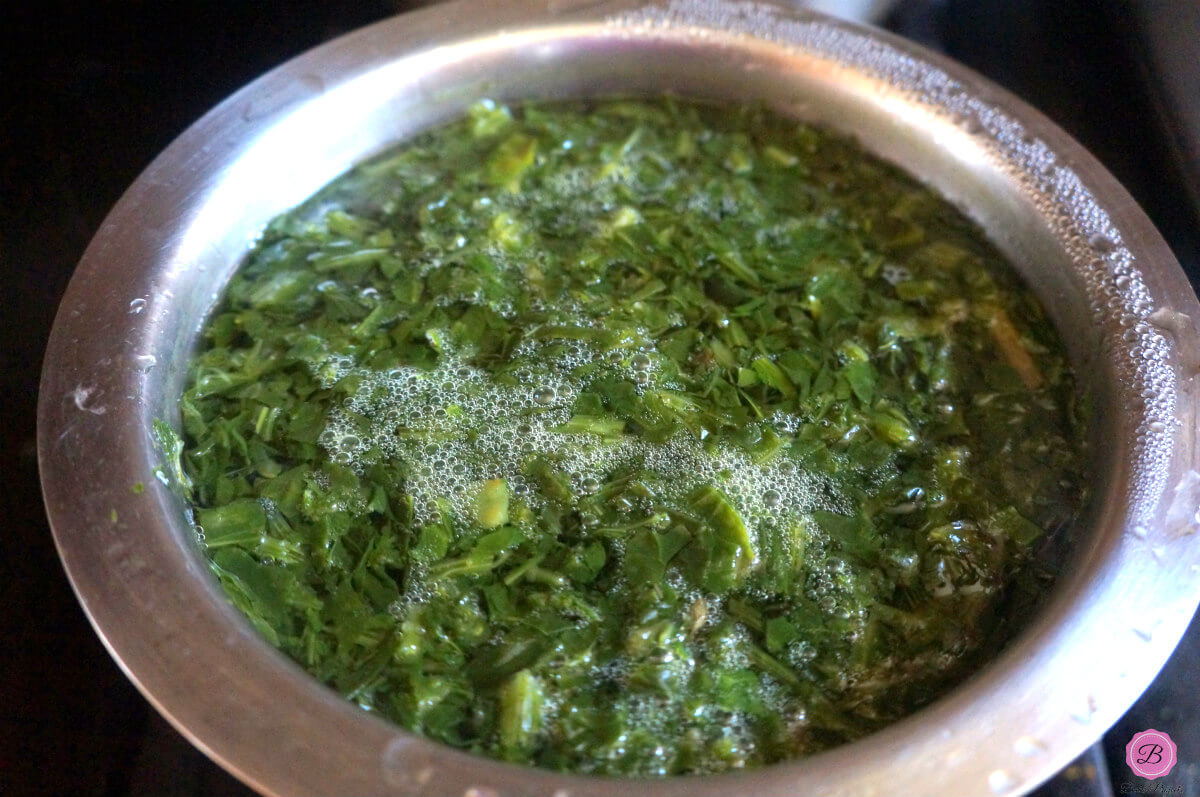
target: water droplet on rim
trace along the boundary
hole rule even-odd
[[[1103,255],[1110,253],[1116,248],[1115,242],[1104,234],[1096,234],[1088,239],[1089,245],[1099,253]]]
[[[1132,626],[1131,631],[1137,636],[1147,642],[1152,641],[1154,629],[1157,624],[1157,622],[1152,623]]]
[[[991,772],[988,777],[988,784],[992,791],[997,794],[1001,794],[1010,790],[1018,783],[1011,773],[1003,769],[996,769]]]
[[[1014,752],[1024,757],[1030,757],[1045,751],[1047,749],[1045,744],[1040,740],[1032,736],[1027,735],[1019,738],[1014,742],[1013,746]]]
[[[1070,713],[1072,718],[1081,724],[1089,724],[1096,710],[1095,698],[1089,694],[1080,706]]]

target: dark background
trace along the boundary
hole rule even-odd
[[[36,472],[35,405],[40,359],[56,306],[77,261],[110,207],[153,157],[207,109],[272,66],[341,33],[414,5],[400,0],[249,2],[99,2],[85,6],[55,3],[17,7],[0,0],[0,330],[0,576],[0,795],[244,795],[249,793],[188,745],[149,707],[110,659],[79,609],[57,559],[42,508]],[[1024,97],[1072,133],[1105,163],[1145,207],[1196,283],[1200,271],[1200,7],[1182,0],[907,0],[891,12],[886,26],[956,57]],[[1180,766],[1159,784],[1200,796],[1200,627],[1194,630],[1147,695],[1106,738],[1107,760],[1100,746],[1038,793],[1039,797],[1112,794],[1151,784],[1133,777],[1123,763],[1124,744],[1133,732],[1152,726],[1169,732],[1179,744]]]

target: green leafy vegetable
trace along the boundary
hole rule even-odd
[[[1058,548],[1083,504],[1083,415],[1063,349],[1037,305],[989,243],[950,205],[845,139],[755,108],[713,107],[670,99],[514,108],[482,102],[459,121],[367,162],[268,226],[207,325],[180,404],[182,440],[163,422],[151,430],[163,455],[161,475],[188,495],[215,575],[232,601],[268,640],[356,704],[438,741],[483,754],[561,770],[649,776],[743,768],[810,753],[868,733],[930,701],[995,649],[1054,574],[1035,555]]]

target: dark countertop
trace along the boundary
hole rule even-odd
[[[167,143],[218,101],[272,66],[328,38],[412,5],[401,0],[290,0],[275,2],[113,0],[78,9],[64,2],[0,8],[0,266],[6,279],[0,306],[6,342],[0,353],[0,460],[6,463],[0,501],[4,545],[0,545],[0,706],[0,795],[244,795],[248,792],[192,748],[154,713],[111,660],[81,612],[62,571],[46,524],[37,483],[34,420],[40,357],[59,297],[90,238],[122,191]],[[1192,3],[1067,0],[910,0],[894,10],[888,26],[943,50],[1015,91],[1051,116],[1092,150],[1143,204],[1196,282],[1200,276],[1196,168],[1200,70],[1200,13]],[[1180,745],[1181,765],[1158,785],[1200,795],[1200,626],[1192,632],[1156,684],[1106,738],[1107,762],[1099,747],[1038,793],[1042,797],[1113,794],[1151,783],[1134,778],[1123,763],[1124,745],[1133,731],[1152,726],[1169,731]]]

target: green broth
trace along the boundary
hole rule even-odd
[[[1068,530],[1083,506],[1083,421],[1066,354],[1038,304],[976,227],[937,195],[844,138],[749,107],[720,107],[669,100],[515,107],[479,104],[465,118],[370,160],[269,225],[206,327],[183,400],[184,467],[212,568],[233,601],[272,643],[354,702],[435,740],[507,760],[564,770],[641,776],[717,771],[790,759],[862,736],[932,700],[993,652],[1054,576],[1043,556]]]

